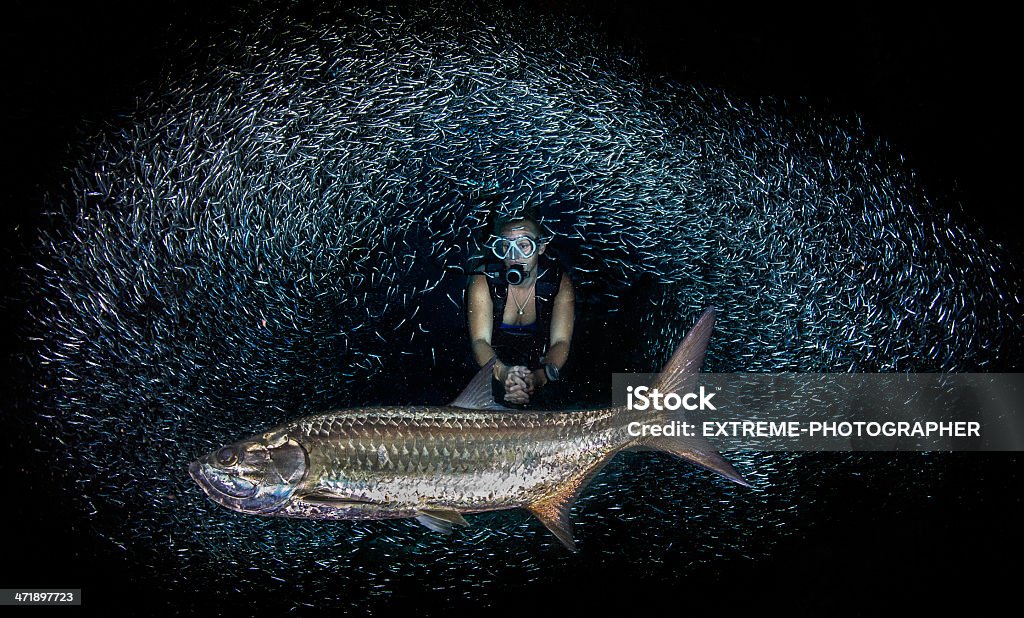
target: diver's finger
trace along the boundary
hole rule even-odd
[[[506,383],[512,382],[525,384],[525,377],[517,374],[510,374],[506,379]]]
[[[517,393],[509,394],[505,397],[506,401],[513,403],[519,404],[528,403],[529,399],[524,393],[518,392]]]
[[[525,385],[519,384],[512,384],[510,385],[506,385],[506,392],[510,393],[513,392],[521,392],[526,390]]]
[[[506,390],[511,388],[515,388],[521,390],[527,390],[528,386],[524,381],[520,380],[510,380],[505,384]]]

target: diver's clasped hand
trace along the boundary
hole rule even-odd
[[[494,367],[494,376],[502,386],[505,392],[504,397],[505,402],[518,405],[528,404],[532,395],[548,382],[543,369],[531,371],[524,365],[507,366],[497,360]]]
[[[513,366],[508,368],[506,376],[503,383],[505,390],[505,400],[510,403],[517,404],[524,404],[529,403],[529,397],[533,394],[535,386],[528,368],[524,366]]]

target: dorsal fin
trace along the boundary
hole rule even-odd
[[[713,308],[709,308],[700,317],[677,348],[652,387],[664,395],[684,390],[700,370],[703,363],[715,318],[715,312]]]
[[[495,402],[491,388],[492,370],[497,357],[496,356],[481,368],[459,395],[450,405],[467,409],[488,410],[508,410],[510,409]]]

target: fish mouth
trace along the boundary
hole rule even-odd
[[[218,502],[222,502],[226,499],[242,499],[249,498],[255,495],[258,488],[256,484],[233,475],[222,472],[214,467],[204,463],[200,460],[195,460],[189,466],[189,474],[196,484],[212,499]]]

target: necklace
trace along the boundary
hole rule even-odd
[[[517,307],[517,312],[518,316],[523,316],[525,313],[526,307],[529,300],[528,296],[521,304],[516,295],[512,293],[513,288],[510,285],[509,290],[509,294],[513,299]],[[535,284],[535,279],[529,289],[531,292]]]

